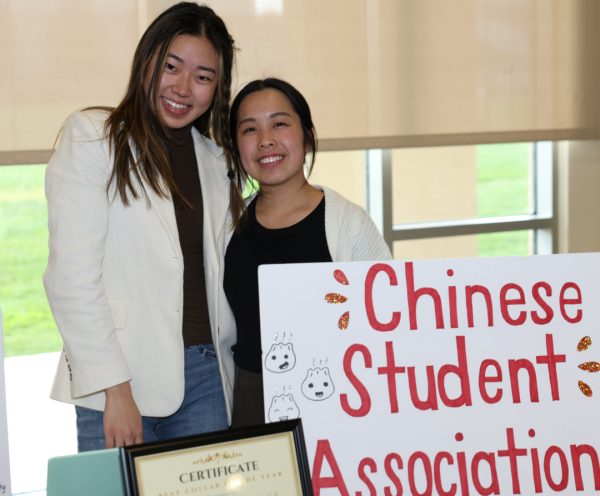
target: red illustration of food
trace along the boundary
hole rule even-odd
[[[590,373],[594,373],[600,371],[600,363],[592,361],[588,361],[583,363],[577,366],[582,370]],[[584,336],[579,342],[577,346],[577,351],[579,352],[587,350],[591,346],[592,342],[590,336]],[[579,381],[579,388],[583,394],[587,397],[592,397],[592,389],[585,383],[583,381]]]
[[[335,270],[334,273],[334,278],[340,283],[344,285],[349,285],[349,282],[347,278],[344,273],[340,270]]]
[[[592,361],[588,361],[590,362],[585,362],[577,366],[581,369],[585,371],[590,373],[594,373],[600,371],[600,363]]]
[[[343,330],[347,329],[347,328],[349,324],[349,311],[346,311],[340,318],[338,324],[339,329]]]
[[[581,352],[586,350],[591,346],[592,342],[590,337],[586,336],[580,340],[577,346],[577,351]]]
[[[590,397],[593,395],[592,390],[587,384],[582,381],[579,381],[579,387],[581,391],[585,396]]]
[[[346,297],[340,294],[336,293],[330,293],[325,296],[325,301],[330,304],[338,304],[343,303],[347,301]]]

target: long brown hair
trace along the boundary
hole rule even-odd
[[[229,107],[235,51],[234,41],[221,18],[209,6],[188,2],[181,2],[164,11],[146,30],[137,47],[134,57],[128,87],[121,103],[114,109],[104,108],[111,112],[104,126],[114,160],[114,165],[106,190],[114,183],[115,189],[124,205],[130,205],[129,194],[136,200],[140,198],[139,187],[145,196],[144,182],[161,198],[172,197],[176,207],[188,204],[178,188],[173,175],[167,146],[172,135],[158,112],[151,111],[150,94],[155,108],[159,108],[159,83],[171,45],[177,37],[183,34],[206,38],[218,53],[219,69],[217,85],[211,107],[192,124],[201,134],[214,140],[216,144],[222,147],[230,170],[232,148],[229,136]],[[158,50],[158,54],[147,95],[144,90],[144,81],[151,59]]]
[[[311,156],[310,163],[307,167],[309,177],[315,163],[318,143],[309,105],[302,94],[288,82],[275,78],[267,78],[260,80],[255,80],[247,84],[236,96],[231,106],[230,121],[230,133],[231,145],[233,149],[231,163],[237,179],[237,187],[241,188],[242,178],[247,179],[247,174],[242,164],[237,142],[237,125],[239,108],[243,100],[252,93],[269,89],[277,90],[286,97],[299,117],[304,137],[304,144]],[[246,211],[245,202],[241,205],[230,201],[230,208],[233,220],[233,227],[238,233],[244,223]]]

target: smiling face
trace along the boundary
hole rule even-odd
[[[300,417],[300,411],[292,395],[284,395],[275,396],[272,401],[268,414],[269,419],[271,422],[275,422],[296,419]]]
[[[305,181],[303,167],[306,149],[303,129],[299,118],[285,94],[273,89],[266,89],[249,94],[241,103],[238,111],[237,134],[238,149],[245,171],[260,183],[261,188],[296,182],[302,185]]]
[[[163,73],[158,83],[159,106],[158,111],[169,128],[178,129],[184,127],[197,119],[209,109],[217,86],[219,61],[217,52],[207,39],[189,35],[180,35],[173,42],[168,53]],[[152,76],[158,58],[158,51],[151,60],[148,66],[144,82],[144,88],[146,95],[150,100],[150,106],[156,114],[152,97],[149,93]]]
[[[273,344],[265,359],[265,368],[271,372],[282,373],[292,369],[295,365],[296,361],[292,343],[286,344]]]
[[[307,376],[302,384],[301,389],[305,397],[313,401],[321,401],[326,399],[333,395],[335,389],[329,373],[329,369],[326,367],[322,368],[317,368],[309,369]]]

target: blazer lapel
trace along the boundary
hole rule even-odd
[[[226,168],[214,154],[209,150],[203,141],[205,138],[200,135],[195,128],[192,128],[195,144],[195,150],[203,199],[204,217],[204,224],[203,235],[205,240],[211,243],[215,251],[219,253],[218,245],[225,227],[228,209],[229,198],[228,181]],[[170,198],[166,199],[160,198],[148,185],[144,184],[145,190],[152,206],[169,236],[172,246],[178,257],[182,257],[181,249],[175,214],[174,205]],[[218,258],[213,261],[219,262]]]
[[[145,189],[152,206],[169,236],[173,248],[178,257],[182,257],[181,249],[178,232],[175,214],[174,205],[170,198],[165,199],[161,198],[145,183]]]
[[[204,226],[203,233],[205,240],[212,240],[218,254],[218,241],[221,237],[226,222],[229,200],[229,194],[227,173],[225,165],[207,149],[207,144],[203,143],[205,138],[200,135],[195,128],[191,128],[195,139],[195,148],[198,166],[201,187],[203,199],[204,217]]]
[[[195,144],[195,149],[203,198],[204,218],[204,225],[203,234],[206,240],[210,240],[218,254],[218,241],[221,237],[226,221],[229,200],[228,179],[226,173],[226,168],[212,152],[207,149],[208,145],[203,142],[205,139],[195,128],[191,128]],[[172,246],[178,257],[182,258],[181,249],[175,214],[174,205],[170,198],[166,199],[160,198],[145,182],[144,187],[152,206],[169,236]],[[219,149],[215,145],[215,150]]]
[[[149,185],[143,180],[144,184],[143,186],[149,200],[164,228],[169,236],[172,246],[179,259],[182,260],[182,256],[175,214],[174,205],[170,198],[164,199],[159,197]],[[130,142],[131,150],[136,150],[132,142]]]
[[[175,214],[174,205],[170,198],[165,199],[161,198],[147,185],[145,185],[146,192],[152,205],[169,236],[174,249],[179,255],[181,250],[179,240],[177,225]]]
[[[223,238],[228,209],[228,196],[226,168],[215,154],[221,151],[211,142],[204,139],[196,129],[192,127],[203,201],[203,230],[204,260],[206,289],[213,340],[218,353],[219,347],[219,303],[220,283],[222,279],[222,266],[224,253]]]

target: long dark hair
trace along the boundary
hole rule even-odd
[[[229,104],[231,96],[231,84],[235,53],[235,44],[221,18],[209,7],[189,2],[181,2],[171,7],[158,16],[145,32],[140,41],[135,52],[128,87],[120,104],[115,108],[104,108],[111,112],[104,126],[114,159],[114,167],[106,188],[115,183],[116,191],[125,205],[129,205],[129,193],[137,200],[140,196],[138,187],[144,192],[143,180],[161,198],[172,197],[177,208],[187,202],[177,186],[172,171],[167,147],[171,134],[159,113],[151,111],[150,98],[154,103],[154,108],[159,109],[159,84],[170,47],[179,35],[191,35],[207,39],[218,54],[219,70],[217,85],[211,106],[193,124],[201,134],[214,140],[216,144],[222,147],[228,164],[232,163],[232,146],[229,137]],[[158,54],[147,96],[144,90],[144,81],[151,59],[158,50]]]
[[[310,161],[307,165],[309,176],[312,172],[316,158],[318,142],[309,106],[306,100],[300,92],[288,82],[275,78],[268,78],[260,80],[255,80],[247,84],[236,96],[231,106],[230,119],[230,137],[232,148],[232,167],[235,172],[236,183],[230,186],[241,190],[242,179],[247,179],[247,174],[243,167],[237,141],[237,125],[239,108],[243,100],[252,93],[269,89],[277,90],[283,94],[289,101],[299,118],[303,132],[305,148],[309,150],[311,157]],[[230,208],[233,219],[233,226],[236,231],[240,230],[245,217],[245,202],[241,204],[230,202]]]

